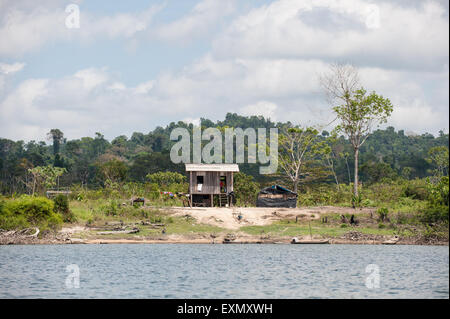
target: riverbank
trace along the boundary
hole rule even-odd
[[[28,231],[0,231],[0,244],[115,244],[223,244],[289,244],[295,236],[300,242],[317,241],[326,241],[330,244],[349,244],[378,245],[382,244],[411,245],[448,245],[448,226],[441,227],[436,224],[431,232],[429,227],[418,224],[410,224],[400,223],[399,216],[393,215],[389,219],[381,220],[374,208],[357,208],[325,206],[319,207],[285,208],[257,208],[253,207],[217,208],[147,207],[140,208],[140,216],[104,216],[100,219],[84,221],[80,220],[75,223],[67,223],[57,232],[44,231],[38,234],[33,228]]]
[[[220,238],[213,239],[203,238],[194,238],[186,236],[179,236],[175,238],[143,239],[109,239],[99,238],[95,239],[67,238],[58,238],[58,236],[48,236],[40,239],[28,238],[0,238],[0,245],[53,245],[76,244],[275,244],[279,245],[286,244],[291,244],[291,238],[281,238],[268,240],[259,238],[255,236],[236,237],[234,241],[226,243]],[[440,246],[448,246],[448,241],[440,240],[428,240],[421,238],[401,238],[394,242],[393,238],[385,237],[386,238],[368,239],[324,238],[332,245],[348,244],[363,245],[417,245]],[[299,238],[299,240],[307,241],[311,238]]]

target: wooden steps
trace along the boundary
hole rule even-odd
[[[227,195],[222,193],[222,194],[217,195],[219,196],[219,207],[222,207],[230,204],[228,202],[228,197]]]

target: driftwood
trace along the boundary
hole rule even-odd
[[[138,228],[134,228],[130,230],[126,230],[108,231],[99,232],[96,234],[102,235],[119,234],[129,234],[138,233],[139,231],[139,229]]]
[[[156,227],[163,227],[166,225],[163,223],[152,223],[148,221],[141,221],[141,222],[142,225],[146,225]]]
[[[10,231],[0,230],[0,236],[9,237],[21,237],[36,238],[40,232],[39,228],[35,227],[31,227],[33,228],[27,228],[19,230],[12,230]],[[34,233],[30,234],[31,230],[32,232],[34,229]]]
[[[21,244],[34,243],[38,241],[38,237],[40,230],[36,227],[30,227],[32,228],[27,228],[19,230],[13,230],[7,231],[0,228],[0,245],[11,244]]]

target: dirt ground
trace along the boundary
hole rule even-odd
[[[285,219],[294,219],[298,216],[299,219],[305,218],[312,219],[320,219],[322,214],[328,213],[353,214],[373,212],[373,209],[365,208],[356,210],[351,208],[342,207],[322,206],[324,207],[300,208],[278,208],[244,207],[222,208],[213,207],[209,208],[191,208],[173,207],[168,210],[176,216],[184,216],[189,215],[195,218],[198,222],[232,230],[236,230],[243,226],[261,226],[270,224],[276,220]],[[240,220],[238,217],[239,215],[243,217]]]

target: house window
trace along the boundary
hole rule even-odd
[[[197,178],[197,191],[201,192],[202,191],[202,187],[204,182],[204,176],[199,176],[195,177]]]

